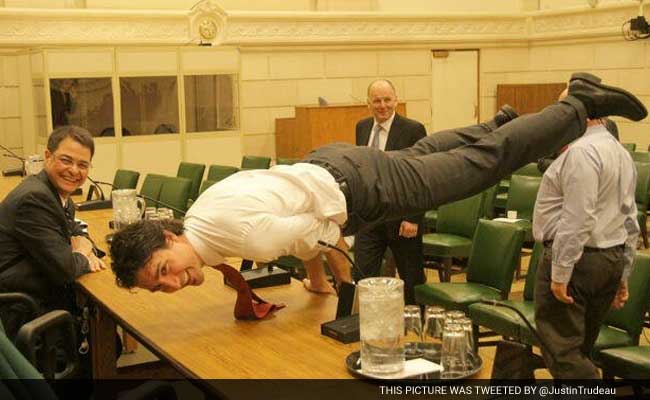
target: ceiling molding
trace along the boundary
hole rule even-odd
[[[500,15],[488,14],[414,14],[338,12],[250,12],[238,11],[226,12],[213,1],[205,0],[188,11],[107,10],[91,9],[20,9],[0,8],[0,46],[15,47],[74,45],[148,45],[225,44],[245,46],[292,45],[391,44],[434,44],[462,46],[469,42],[474,44],[521,43],[619,37],[622,23],[636,15],[638,8],[632,5],[613,5],[609,6]]]

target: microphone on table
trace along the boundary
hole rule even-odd
[[[25,159],[14,152],[6,146],[0,144],[1,149],[9,154],[3,154],[4,157],[9,158],[16,159],[21,162],[21,167],[11,168],[6,169],[1,172],[3,176],[26,176],[25,165]]]
[[[321,334],[327,336],[344,343],[350,343],[358,341],[360,337],[357,295],[356,287],[355,283],[339,282],[338,300],[335,320],[327,322],[321,324]],[[343,254],[353,267],[363,279],[367,276],[362,271],[345,251],[336,246],[318,239],[318,244]]]

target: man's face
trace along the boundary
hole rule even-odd
[[[45,159],[44,168],[48,176],[50,181],[56,188],[60,196],[67,198],[74,191],[84,183],[87,177],[91,163],[91,151],[70,137],[66,137],[59,144],[58,148],[53,152],[45,149]]]
[[[392,116],[397,104],[397,99],[394,91],[388,83],[383,81],[376,81],[369,90],[368,97],[368,106],[373,115],[375,120],[379,123],[383,123]]]
[[[153,292],[160,291],[167,293],[172,293],[187,286],[197,286],[202,284],[204,280],[204,275],[201,268],[202,263],[190,245],[186,242],[179,240],[177,236],[172,233],[165,231],[167,245],[163,248],[156,250],[152,255],[149,261],[136,275],[136,286],[149,290]]]

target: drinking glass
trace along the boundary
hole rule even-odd
[[[405,359],[403,346],[404,324],[404,301],[403,296],[404,282],[400,279],[384,277],[374,277],[360,280],[358,285],[361,350],[361,367],[364,372],[376,374],[388,374],[403,371]]]
[[[171,209],[162,207],[157,209],[159,210],[158,211],[159,219],[163,220],[168,219],[173,219],[174,217],[173,211]]]
[[[425,315],[423,333],[423,351],[425,356],[430,359],[435,359],[440,353],[440,346],[442,342],[442,338],[444,322],[445,312],[444,308],[437,306],[427,306],[425,309]]]
[[[405,356],[411,358],[420,357],[423,353],[419,343],[422,341],[422,330],[421,311],[419,306],[415,305],[407,305],[404,309],[404,342]]]
[[[144,219],[148,220],[151,219],[157,219],[157,211],[156,207],[146,207],[145,210],[144,215]],[[154,216],[155,216],[155,218],[151,218]]]
[[[451,319],[455,321],[458,321],[466,317],[464,312],[459,310],[451,310],[446,312],[445,313],[445,317]]]
[[[466,370],[469,370],[473,368],[475,357],[474,336],[473,331],[472,320],[466,317],[459,320],[459,323],[464,333],[466,342],[466,355],[467,353],[466,362]]]
[[[461,326],[456,323],[446,323],[444,328],[441,355],[441,364],[443,368],[441,375],[441,379],[452,379],[461,377],[465,374],[466,360],[466,341],[465,334]]]

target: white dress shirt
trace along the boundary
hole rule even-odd
[[[347,220],[346,200],[334,178],[326,169],[312,164],[300,163],[292,165],[279,165],[267,170],[252,170],[239,172],[211,186],[200,196],[188,211],[184,223],[186,237],[207,266],[224,262],[224,257],[239,257],[261,262],[269,262],[281,256],[292,255],[304,260],[312,259],[321,251],[330,250],[317,244],[317,240],[336,245],[340,235],[340,228]]]
[[[392,116],[388,119],[382,123],[378,123],[374,120],[369,139],[367,146],[372,146],[373,140],[376,133],[376,126],[380,125],[382,128],[379,133],[379,150],[385,151],[389,133],[395,116],[395,112],[393,112]]]
[[[555,160],[544,174],[537,197],[533,219],[533,234],[536,241],[553,240],[552,257],[552,280],[564,284],[570,280],[574,266],[582,256],[584,247],[605,248],[625,244],[625,268],[622,279],[627,281],[634,258],[639,231],[635,198],[636,168],[630,155],[602,125],[596,125],[588,128],[584,136],[571,143],[568,149]]]

